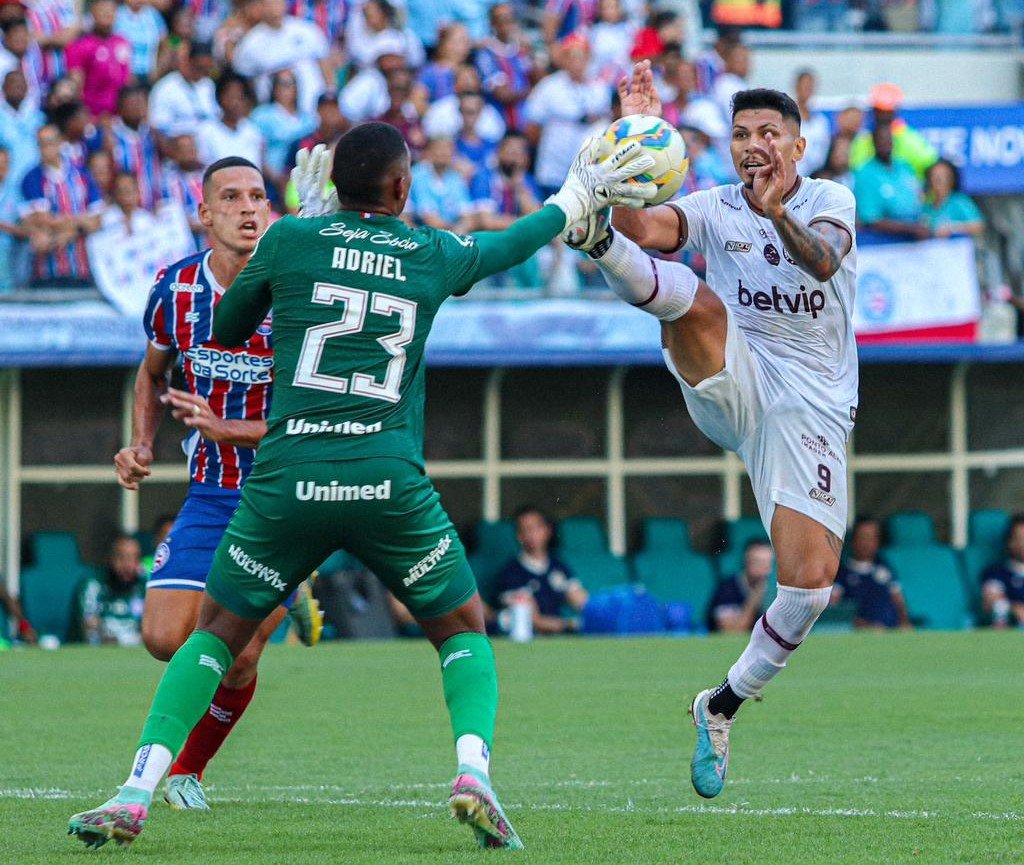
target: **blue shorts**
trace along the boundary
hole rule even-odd
[[[224,490],[206,485],[193,483],[169,534],[155,551],[153,565],[146,588],[203,592],[214,555],[241,498],[241,490]],[[294,598],[293,593],[282,605],[290,609]]]

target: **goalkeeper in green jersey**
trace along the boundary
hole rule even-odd
[[[295,179],[303,200],[302,218],[286,217],[272,225],[215,310],[214,334],[222,346],[241,345],[273,309],[275,392],[268,425],[240,503],[215,555],[195,631],[172,659],[157,690],[128,779],[110,802],[72,817],[68,829],[90,846],[133,841],[144,827],[153,792],[238,653],[246,646],[259,624],[330,553],[340,547],[360,558],[412,612],[439,653],[444,695],[455,740],[458,768],[449,802],[453,816],[471,827],[481,847],[522,848],[490,785],[488,766],[499,696],[493,652],[485,633],[481,602],[462,544],[423,465],[424,346],[439,305],[449,296],[464,294],[479,280],[524,261],[575,221],[610,205],[640,206],[656,189],[629,179],[651,168],[653,160],[633,142],[595,164],[593,140],[580,151],[561,190],[543,208],[501,231],[462,236],[430,228],[411,229],[399,219],[410,190],[410,160],[407,146],[394,126],[369,122],[350,131],[336,145],[332,164],[321,150],[302,157]],[[328,167],[336,191],[324,197]]]

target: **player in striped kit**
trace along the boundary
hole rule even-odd
[[[273,373],[270,316],[244,345],[230,349],[219,347],[212,337],[213,311],[225,289],[243,268],[269,222],[270,211],[261,172],[249,161],[234,156],[214,163],[206,171],[200,217],[211,238],[210,248],[182,260],[160,273],[152,289],[143,324],[150,341],[136,379],[132,442],[114,457],[120,485],[134,491],[151,472],[152,446],[165,406],[193,432],[184,444],[190,456],[191,488],[170,533],[157,550],[148,586],[143,624],[143,641],[154,658],[169,660],[194,629],[213,553],[239,500],[242,486],[253,464],[255,448],[266,431]],[[208,809],[200,781],[206,766],[252,699],[255,690],[258,659],[267,640],[286,614],[287,603],[272,612],[226,676],[205,715],[193,729],[168,778],[164,799],[176,809]],[[185,391],[168,388],[168,378],[180,354],[187,387]],[[307,614],[317,615],[307,591],[298,601]]]

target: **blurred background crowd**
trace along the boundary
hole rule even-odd
[[[74,0],[2,0],[0,74],[0,292],[27,286],[71,286],[92,284],[86,237],[111,225],[130,234],[157,230],[155,215],[167,202],[182,206],[198,245],[204,243],[195,213],[204,166],[225,155],[243,155],[263,168],[276,213],[294,211],[298,204],[287,178],[299,147],[331,142],[361,120],[382,119],[402,129],[416,162],[407,220],[462,231],[497,228],[535,209],[560,182],[580,142],[619,115],[615,82],[638,60],[651,59],[667,118],[683,131],[692,161],[684,193],[735,179],[728,151],[730,98],[746,83],[756,58],[743,33],[786,28],[840,32],[922,28],[944,33],[981,33],[1019,28],[1023,3],[1013,0],[895,2],[891,0],[660,0],[549,0],[545,5],[517,2],[409,0],[400,5],[383,0],[94,0],[82,9]],[[808,145],[801,173],[834,178],[855,188],[865,225],[884,235],[914,238],[982,232],[981,214],[958,190],[957,171],[898,118],[902,95],[896,85],[881,85],[826,114],[816,111],[814,70],[777,84],[798,96]],[[569,292],[597,280],[584,259],[554,245],[500,280],[507,285]],[[701,48],[706,28],[717,28],[712,47]]]

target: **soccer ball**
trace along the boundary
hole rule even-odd
[[[655,159],[655,166],[647,172],[630,179],[630,183],[644,183],[653,181],[658,188],[656,197],[644,205],[649,207],[664,203],[674,197],[680,189],[687,174],[689,163],[683,138],[674,126],[660,118],[647,115],[634,114],[621,118],[610,125],[601,138],[597,160],[602,161],[622,145],[634,140],[639,141],[645,151]]]

